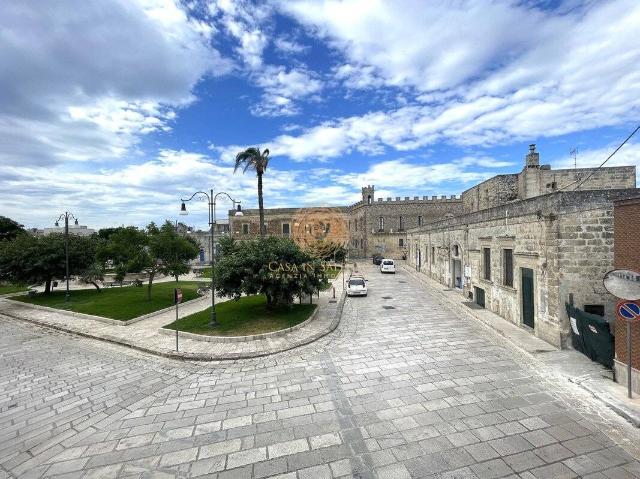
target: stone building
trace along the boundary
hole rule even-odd
[[[640,190],[635,189],[635,167],[604,168],[600,170],[554,170],[539,166],[539,156],[532,144],[523,171],[514,175],[499,175],[462,193],[463,214],[433,222],[408,231],[409,250],[408,263],[419,271],[447,286],[458,290],[471,302],[491,310],[513,323],[530,328],[535,335],[559,347],[565,345],[570,325],[565,310],[565,302],[571,302],[583,310],[612,317],[615,300],[604,288],[602,281],[604,274],[613,268],[613,202],[637,195]]]
[[[406,252],[407,230],[447,216],[462,213],[462,200],[457,196],[445,197],[415,197],[375,198],[375,186],[369,185],[362,188],[362,199],[356,203],[349,206],[330,207],[276,208],[264,210],[267,235],[291,237],[298,242],[304,242],[307,237],[332,240],[347,245],[351,259],[369,257],[375,254],[398,258]],[[259,211],[255,209],[244,209],[242,217],[233,217],[233,210],[229,211],[230,217],[230,230],[233,237],[242,240],[259,236]]]
[[[189,228],[182,232],[183,233],[196,239],[196,240],[200,246],[200,251],[198,257],[191,261],[192,266],[198,266],[207,267],[211,261],[211,233],[209,229],[205,230],[193,230]],[[215,238],[214,247],[218,255],[218,240],[224,236],[229,235],[229,223],[225,220],[218,220],[214,226],[215,230]]]

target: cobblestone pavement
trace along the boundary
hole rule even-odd
[[[0,477],[126,478],[175,477],[261,478],[274,476],[289,479],[344,477],[414,478],[573,477],[611,478],[640,477],[640,465],[636,460],[640,433],[578,387],[556,381],[546,366],[502,342],[499,337],[476,322],[456,316],[406,273],[382,276],[368,266],[369,297],[347,299],[342,323],[336,331],[314,343],[266,358],[208,363],[178,362],[0,317]]]

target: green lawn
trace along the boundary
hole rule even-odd
[[[185,317],[166,326],[167,329],[175,329],[177,324],[179,330],[199,334],[221,336],[240,336],[258,334],[282,330],[296,325],[308,319],[317,305],[305,304],[293,304],[289,306],[281,306],[274,309],[267,309],[265,296],[257,295],[242,297],[238,301],[230,300],[216,305],[217,320],[219,324],[215,330],[211,330],[208,325],[210,318],[211,308]]]
[[[0,285],[0,295],[8,294],[13,293],[25,291],[29,290],[28,289],[25,285],[20,285],[7,283],[3,283],[1,284]]]
[[[197,297],[197,282],[178,282],[171,282],[155,283],[152,288],[152,298],[150,302],[146,300],[147,291],[146,284],[142,287],[127,286],[123,287],[103,288],[101,293],[94,289],[71,290],[69,303],[64,303],[65,291],[56,291],[46,295],[41,293],[34,297],[20,296],[12,298],[18,301],[104,317],[119,320],[127,320],[165,308],[173,305],[173,291],[177,286],[183,290],[183,302],[193,299]]]
[[[337,266],[331,266],[327,268],[326,272],[329,279],[335,279],[341,271],[341,267]]]

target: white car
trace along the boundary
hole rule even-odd
[[[380,272],[383,273],[394,273],[396,272],[395,263],[393,259],[383,259],[380,265]]]
[[[359,276],[353,276],[349,278],[347,285],[347,296],[367,296],[367,290],[366,281],[363,277]]]

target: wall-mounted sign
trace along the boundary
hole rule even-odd
[[[636,300],[640,299],[640,273],[630,270],[614,270],[607,273],[604,278],[604,286],[609,293],[621,299],[632,300]]]

